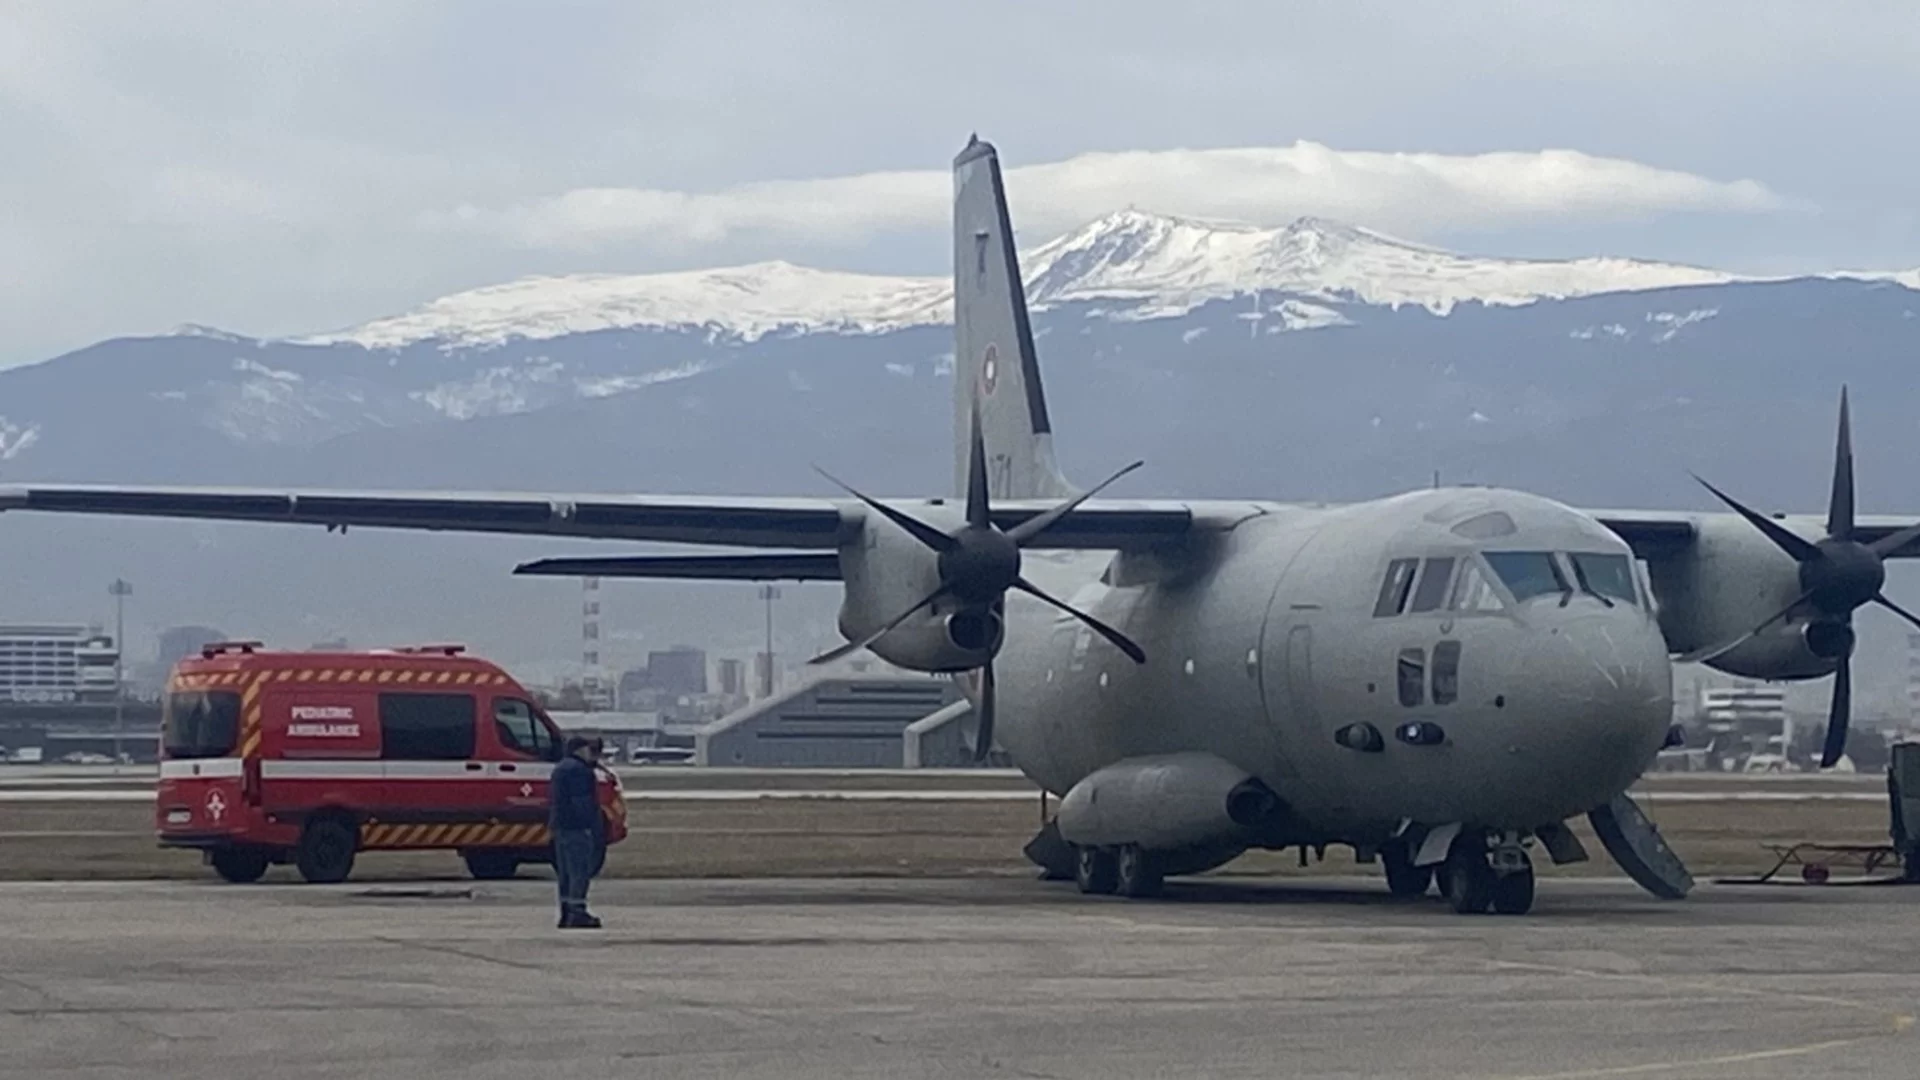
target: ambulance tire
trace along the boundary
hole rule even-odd
[[[214,850],[210,857],[211,864],[220,877],[229,883],[242,884],[256,882],[262,878],[270,863],[270,857],[266,851],[254,848],[229,847]]]
[[[488,850],[471,850],[462,854],[470,875],[477,880],[502,880],[516,877],[522,859],[510,851]]]
[[[309,822],[295,851],[295,863],[304,880],[316,884],[338,883],[347,879],[354,864],[357,845],[356,831],[348,821],[339,817],[321,817]]]

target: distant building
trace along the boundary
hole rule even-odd
[[[647,665],[649,686],[655,690],[674,695],[691,694],[704,694],[708,692],[708,669],[706,652],[690,646],[676,646],[668,650],[650,652]]]
[[[113,700],[116,695],[115,665],[119,650],[112,637],[86,625],[0,625],[0,702],[19,704],[54,704]]]
[[[741,698],[747,697],[748,692],[744,662],[736,658],[724,658],[717,662],[718,693],[726,697]]]

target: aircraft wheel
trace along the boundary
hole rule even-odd
[[[1493,879],[1491,889],[1491,907],[1498,914],[1515,915],[1526,914],[1531,908],[1535,894],[1535,875],[1531,861],[1523,853],[1524,869],[1497,876]]]
[[[1487,911],[1492,902],[1495,880],[1484,849],[1482,837],[1463,833],[1454,843],[1441,869],[1444,892],[1453,909],[1459,914],[1481,914]]]
[[[1139,845],[1129,844],[1120,848],[1115,858],[1115,890],[1120,895],[1133,898],[1145,898],[1160,895],[1164,881],[1159,863],[1152,854],[1143,850]]]
[[[1118,860],[1112,852],[1094,847],[1079,847],[1077,851],[1076,883],[1080,891],[1087,894],[1112,894],[1118,886]]]
[[[1424,896],[1432,886],[1435,876],[1435,866],[1415,866],[1412,861],[1414,853],[1408,845],[1393,843],[1383,847],[1380,852],[1385,877],[1390,891],[1394,896],[1408,898]]]

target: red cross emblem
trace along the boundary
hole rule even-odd
[[[226,807],[226,803],[219,790],[209,792],[205,803],[208,814],[212,821],[218,822],[223,818]]]

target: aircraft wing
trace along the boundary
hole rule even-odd
[[[799,550],[831,550],[856,539],[868,510],[851,499],[590,494],[580,495],[436,492],[361,492],[44,485],[0,485],[0,511],[201,519],[350,527],[538,535]],[[1179,538],[1196,529],[1222,529],[1263,511],[1258,504],[1094,499],[1047,531],[1036,547],[1072,549],[1137,548]],[[1051,507],[1051,500],[1027,500],[996,503],[992,516],[998,526],[1007,530]],[[913,514],[953,500],[901,499],[886,501]]]
[[[1690,546],[1698,534],[1700,523],[1712,519],[1737,520],[1737,515],[1723,512],[1643,511],[1586,511],[1624,539],[1640,558],[1658,559],[1678,554]],[[1862,543],[1871,544],[1914,524],[1920,517],[1862,516],[1855,522],[1854,539]],[[1815,514],[1775,515],[1777,520],[1791,531],[1810,540],[1818,540],[1825,534],[1825,522]],[[1920,540],[1915,540],[1886,555],[1890,558],[1920,558]]]

